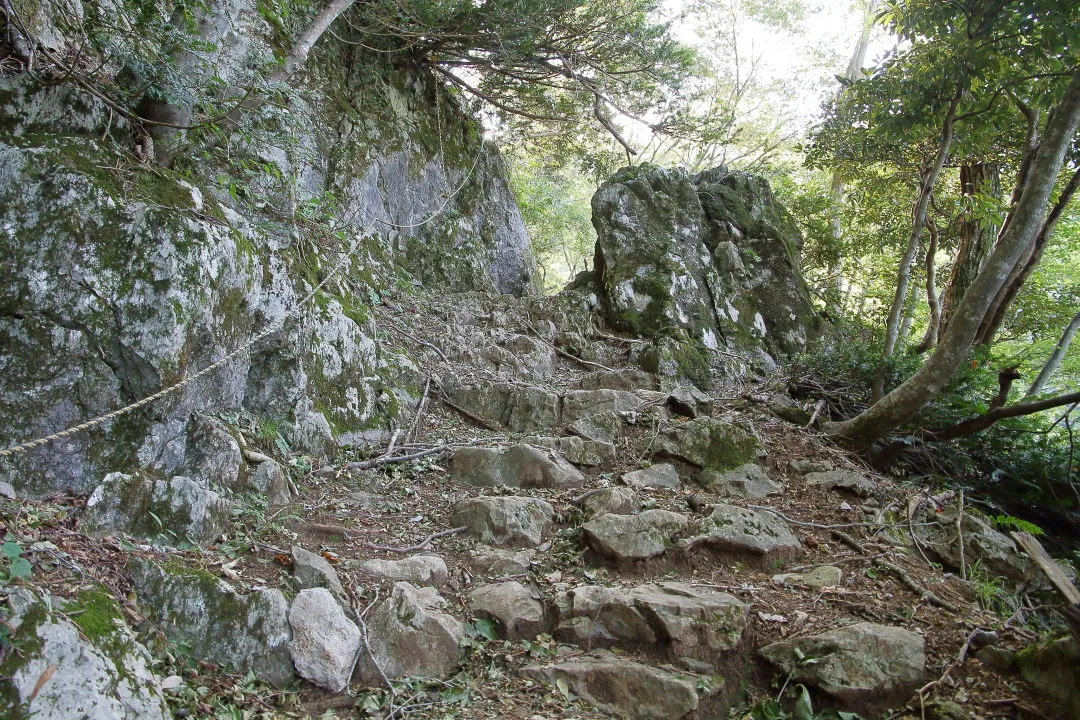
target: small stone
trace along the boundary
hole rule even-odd
[[[601,489],[585,498],[581,503],[582,509],[589,517],[608,513],[615,514],[627,515],[636,511],[640,505],[640,500],[637,493],[632,489],[624,487],[613,487]]]
[[[661,554],[675,543],[675,538],[688,526],[688,520],[685,516],[665,510],[649,510],[636,515],[624,515],[604,514],[592,519],[583,526],[584,540],[592,550],[603,556],[616,561],[647,559]]]
[[[483,547],[469,552],[469,563],[473,572],[479,575],[498,577],[521,575],[529,570],[535,551],[531,550],[523,550],[515,552],[496,548]]]
[[[465,526],[469,534],[484,543],[501,546],[536,547],[543,541],[543,534],[552,526],[555,515],[554,508],[547,502],[537,498],[511,496],[507,497],[482,497],[463,501],[456,506],[451,522],[453,526]]]
[[[806,479],[809,484],[821,487],[825,489],[837,489],[850,492],[861,498],[868,498],[875,492],[876,486],[870,479],[861,474],[848,470],[833,470],[824,472],[812,472],[806,475]]]
[[[803,573],[778,574],[772,577],[772,582],[779,586],[790,586],[812,588],[834,587],[840,584],[842,576],[842,569],[832,566],[820,566]]]
[[[802,474],[817,472],[826,472],[832,470],[833,466],[829,462],[809,460],[790,460],[787,466],[793,471]]]
[[[469,593],[469,606],[478,614],[498,621],[501,637],[511,641],[534,638],[547,630],[546,615],[543,604],[532,596],[531,592],[519,582],[512,581],[481,586]]]
[[[701,496],[696,494],[693,494],[686,497],[685,501],[688,507],[692,512],[699,513],[703,512],[707,508],[707,504]]]
[[[292,546],[291,552],[293,559],[293,573],[302,589],[321,587],[328,588],[338,597],[344,597],[345,593],[337,573],[325,558],[297,546]]]
[[[722,473],[712,470],[704,470],[697,479],[698,483],[711,492],[724,496],[732,496],[750,499],[760,499],[772,494],[780,492],[782,488],[780,484],[772,480],[762,467],[753,463],[747,463],[733,470]]]

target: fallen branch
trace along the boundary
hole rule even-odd
[[[330,524],[312,523],[306,522],[299,524],[301,528],[310,532],[328,535],[341,535],[347,538],[359,531],[355,528],[351,528],[339,525]]]
[[[447,358],[440,349],[431,343],[417,338],[400,327],[387,317],[387,323],[395,330],[407,338],[420,345],[428,348],[435,352],[443,362],[449,362]]]
[[[400,554],[405,554],[425,549],[431,542],[439,538],[453,535],[461,533],[467,530],[466,526],[459,527],[434,533],[425,538],[423,541],[414,545],[403,547],[384,546],[369,543],[368,547],[375,550]]]
[[[939,442],[973,434],[990,427],[1000,420],[1012,417],[1019,417],[1075,403],[1080,402],[1080,391],[1042,400],[1022,403],[1008,407],[994,407],[983,414],[965,420],[946,428],[925,432],[921,438],[926,441]]]
[[[901,583],[921,597],[925,601],[954,613],[960,614],[956,606],[942,599],[935,594],[919,584],[901,567],[883,558],[876,558],[871,562],[876,566],[890,571],[898,577]],[[853,549],[860,552],[865,552],[857,540],[839,530],[832,530],[833,535]]]
[[[768,511],[776,515],[786,522],[790,524],[802,527],[806,527],[829,530],[835,530],[864,527],[881,528],[897,527],[901,524],[890,524],[878,522],[869,522],[827,525],[801,521],[790,518],[777,510],[767,506],[747,505],[749,509]],[[938,523],[923,523],[927,525],[935,525]]]
[[[405,455],[393,456],[384,455],[371,460],[350,462],[341,467],[340,470],[346,472],[353,472],[371,469],[392,463],[405,462],[451,450],[456,445],[446,444]],[[339,469],[332,466],[312,472],[312,475],[318,477],[330,477],[338,473]]]
[[[1066,575],[1060,566],[1050,558],[1043,547],[1034,537],[1027,533],[1015,531],[1009,534],[1016,542],[1032,559],[1069,604],[1062,612],[1076,641],[1080,644],[1080,592]]]
[[[451,401],[446,397],[445,393],[440,391],[440,400],[449,407],[463,415],[474,422],[491,431],[496,431],[500,428],[493,423],[459,406]]]

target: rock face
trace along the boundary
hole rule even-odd
[[[19,650],[9,653],[0,666],[0,673],[7,688],[0,698],[0,716],[13,719],[37,717],[58,720],[82,720],[86,718],[115,718],[119,720],[164,720],[172,717],[160,687],[160,679],[150,670],[152,659],[144,647],[138,643],[123,622],[121,609],[111,597],[101,592],[93,592],[94,597],[80,596],[81,607],[70,608],[80,611],[69,620],[52,610],[61,608],[62,603],[54,598],[48,604],[24,588],[14,588],[8,600],[11,610],[7,621],[10,643]]]
[[[679,349],[669,354],[673,366],[670,373],[694,379],[704,374],[700,365],[707,349],[724,348],[786,356],[801,351],[817,323],[800,266],[801,236],[791,216],[775,201],[766,180],[720,167],[692,176],[681,168],[667,169],[645,164],[619,171],[598,190],[593,199],[593,223],[598,235],[594,262],[605,312],[611,325],[647,338],[674,340]]]
[[[290,682],[295,677],[288,647],[291,633],[287,616],[288,604],[279,590],[263,590],[240,595],[223,581],[205,572],[172,565],[161,566],[148,561],[134,561],[128,566],[140,605],[147,607],[149,615],[171,640],[186,645],[195,657],[230,667],[241,673],[251,671],[263,680],[280,686]]]
[[[737,426],[711,418],[699,418],[678,424],[662,432],[654,442],[655,455],[677,459],[702,469],[723,472],[743,465],[753,460],[759,445],[755,438]]]
[[[374,298],[399,277],[449,289],[531,294],[534,267],[525,230],[496,147],[483,141],[472,118],[432,74],[371,58],[344,72],[338,58],[349,48],[328,34],[293,82],[301,84],[255,141],[242,132],[229,139],[230,152],[189,164],[184,174],[132,160],[132,126],[99,101],[15,70],[0,77],[0,181],[0,349],[0,448],[54,433],[157,392],[234,353],[231,361],[146,408],[13,459],[17,491],[34,497],[68,489],[87,494],[108,474],[150,472],[163,481],[184,476],[202,490],[232,490],[239,462],[236,446],[203,431],[206,417],[243,411],[276,427],[291,449],[321,457],[334,451],[333,437],[385,427],[422,382],[410,360],[382,344],[363,327]],[[207,34],[198,61],[222,82],[221,97],[241,94],[274,51],[275,35],[252,0],[231,0],[191,11],[191,27]],[[125,45],[112,28],[140,33],[150,6],[125,0],[95,9],[116,16],[88,32],[106,48]],[[553,351],[516,344],[533,373],[542,375]],[[43,27],[64,47],[63,23],[50,22],[53,4],[39,4]],[[167,55],[176,39],[147,33],[140,39]],[[108,73],[140,59],[102,65],[102,83],[125,85]],[[95,45],[68,38],[96,66]],[[191,88],[210,79],[181,64]],[[321,279],[317,302],[299,305]],[[342,98],[378,96],[379,102],[356,104]]]
[[[539,634],[547,630],[547,616],[543,603],[533,597],[531,591],[520,583],[515,581],[480,586],[470,592],[468,597],[470,606],[478,615],[498,621],[500,636],[511,641],[534,638]]]
[[[693,680],[662,670],[637,663],[612,657],[590,657],[582,659],[564,662],[549,666],[532,665],[522,669],[522,675],[555,686],[560,680],[566,683],[570,690],[604,712],[633,720],[677,720],[698,707],[699,700]]]
[[[698,483],[711,492],[723,496],[734,496],[749,499],[760,499],[772,494],[778,493],[781,489],[781,485],[771,479],[763,468],[753,463],[748,463],[725,473],[720,473],[713,470],[707,470],[701,473],[698,479]]]
[[[289,621],[292,631],[292,638],[289,644],[289,650],[298,674],[309,682],[334,692],[341,692],[348,685],[356,657],[361,647],[361,634],[356,625],[348,618],[330,591],[324,588],[303,589],[293,601],[289,611]]]
[[[372,653],[361,652],[354,678],[373,687],[384,682],[376,664],[387,678],[414,677],[442,677],[457,668],[461,658],[459,644],[465,635],[461,621],[440,610],[445,601],[432,588],[417,588],[407,583],[396,583],[390,596],[372,611],[366,621],[369,632],[368,643]]]
[[[398,560],[386,560],[376,559],[366,560],[358,563],[358,569],[380,578],[397,582],[406,582],[419,586],[440,586],[446,582],[449,576],[449,572],[445,562],[441,557],[430,555],[416,555]]]
[[[1020,651],[1016,656],[1016,664],[1020,671],[1022,677],[1054,700],[1062,711],[1063,717],[1072,718],[1080,717],[1080,645],[1074,637],[1068,635],[1060,637],[1046,638]]]
[[[467,527],[469,533],[484,543],[500,546],[525,547],[535,547],[541,544],[545,532],[552,526],[555,512],[551,504],[537,498],[519,497],[481,497],[461,502],[456,507],[451,521],[454,525]]]
[[[963,536],[966,563],[980,562],[991,575],[1004,577],[1014,584],[1021,584],[1028,581],[1038,572],[1027,557],[1018,551],[1014,542],[1007,536],[996,530],[985,519],[967,511],[964,515]],[[958,512],[955,505],[950,505],[937,512],[925,507],[916,512],[913,531],[921,544],[939,557],[951,568],[959,568],[961,560],[960,540],[956,530]]]
[[[775,643],[761,648],[760,653],[785,673],[791,673],[792,682],[807,682],[827,693],[851,704],[879,705],[898,698],[918,686],[925,673],[924,640],[922,636],[901,628],[863,622],[816,635]],[[816,663],[800,662],[798,658],[814,658]]]
[[[801,544],[782,520],[769,512],[759,512],[730,505],[719,504],[713,507],[713,512],[702,521],[700,534],[689,541],[690,546],[703,545],[722,552],[745,553],[762,556],[792,556],[801,549]]]

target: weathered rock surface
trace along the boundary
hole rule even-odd
[[[500,636],[511,641],[534,638],[548,629],[547,615],[543,603],[533,596],[532,592],[519,582],[510,581],[479,586],[468,594],[469,607],[479,616],[497,620]]]
[[[1023,678],[1055,701],[1065,718],[1080,718],[1080,647],[1074,637],[1068,635],[1056,637],[1045,638],[1016,653],[1015,664]]]
[[[660,555],[675,544],[678,535],[686,529],[689,523],[685,516],[665,510],[650,510],[634,515],[603,514],[592,519],[582,526],[584,540],[588,547],[603,557],[617,561],[646,559]]]
[[[451,467],[451,477],[456,481],[482,487],[505,486],[527,488],[557,488],[578,487],[583,484],[585,479],[581,472],[557,455],[527,444],[517,444],[505,449],[489,448],[461,448],[455,451]]]
[[[667,456],[689,463],[700,468],[720,472],[728,471],[753,461],[759,445],[749,433],[734,425],[711,418],[699,418],[684,423],[680,423],[661,432],[654,443],[654,455]]]
[[[289,622],[293,634],[288,647],[298,674],[313,684],[334,692],[340,692],[347,687],[356,657],[361,648],[361,636],[359,628],[345,614],[342,608],[327,588],[303,589],[293,601],[289,611]]]
[[[699,475],[697,482],[707,490],[721,496],[731,496],[749,499],[760,499],[772,494],[780,492],[782,486],[770,478],[766,471],[760,466],[752,463],[748,463],[728,472],[721,473],[714,470],[705,470]]]
[[[472,571],[477,574],[492,577],[500,577],[525,574],[530,568],[535,551],[529,550],[523,550],[515,552],[494,548],[483,547],[469,553],[469,561]]]
[[[291,549],[293,561],[293,573],[296,580],[301,589],[314,588],[327,588],[339,598],[345,597],[345,593],[337,573],[327,560],[323,557],[294,545]]]
[[[507,497],[482,497],[463,501],[456,506],[451,522],[455,526],[464,526],[468,528],[468,533],[484,543],[500,546],[535,547],[541,544],[545,532],[552,526],[555,514],[554,508],[546,501],[536,498],[511,496]]]
[[[254,470],[250,472],[247,481],[247,486],[252,490],[266,495],[270,507],[287,504],[292,500],[289,489],[287,474],[284,468],[274,460],[267,460],[257,464]]]
[[[362,561],[357,564],[358,570],[382,579],[398,582],[405,582],[418,586],[430,586],[439,587],[446,583],[449,577],[449,571],[445,561],[441,557],[432,555],[415,555],[398,560],[371,559]]]
[[[462,622],[442,610],[445,602],[433,588],[417,588],[407,583],[396,583],[390,596],[372,611],[366,621],[369,632],[368,643],[372,653],[362,652],[356,668],[355,680],[376,687],[384,682],[376,666],[390,679],[405,677],[427,678],[444,676],[456,669],[461,660],[460,642],[465,636]]]
[[[717,654],[733,650],[740,645],[746,626],[747,606],[731,595],[706,588],[697,588],[687,583],[667,582],[641,585],[630,589],[595,586],[579,587],[561,594],[556,599],[559,615],[556,637],[583,646],[616,644],[626,647],[656,646],[674,658],[689,657],[714,660]]]
[[[693,385],[682,385],[671,390],[665,402],[666,406],[676,413],[692,419],[707,413],[712,404],[712,400],[704,393]]]
[[[142,473],[131,475],[120,473],[110,473],[88,498],[86,512],[83,517],[83,527],[91,533],[104,534],[115,532],[124,532],[140,538],[151,539],[168,544],[177,544],[185,539],[199,544],[210,544],[227,526],[231,505],[227,500],[204,484],[187,477],[158,478]]]
[[[821,472],[811,472],[805,475],[807,483],[829,489],[845,490],[863,498],[872,496],[876,489],[873,481],[861,474],[850,470],[837,469]]]
[[[775,585],[817,589],[827,587],[834,587],[840,584],[842,577],[842,570],[834,566],[820,566],[801,573],[791,573],[774,575],[771,580]]]
[[[485,420],[505,426],[515,432],[535,432],[559,426],[560,395],[538,387],[526,387],[508,383],[490,383],[477,386],[465,385],[452,378],[444,382],[444,387],[451,401]]]
[[[682,356],[720,347],[778,354],[799,353],[816,324],[810,296],[800,269],[801,236],[791,216],[774,200],[766,180],[718,167],[691,177],[683,168],[663,169],[648,164],[621,170],[599,189],[593,199],[593,219],[597,230],[596,267],[604,310],[611,325],[648,338],[666,337],[683,346]],[[676,351],[676,374],[692,378],[703,373],[693,366],[701,361],[680,360]]]
[[[783,520],[769,512],[760,512],[724,504],[716,504],[709,515],[701,521],[700,534],[687,541],[690,547],[704,546],[724,552],[745,553],[762,556],[792,556],[801,549],[801,544]]]
[[[566,427],[569,432],[586,440],[610,444],[615,443],[620,437],[622,433],[622,419],[611,410],[606,410],[574,421]]]
[[[679,475],[674,466],[668,463],[659,463],[643,469],[624,473],[621,477],[622,482],[629,487],[635,489],[656,488],[672,490],[678,490],[681,486]]]
[[[604,712],[633,720],[677,720],[698,707],[699,702],[694,681],[676,674],[641,664],[608,656],[601,656],[569,661],[547,666],[535,665],[525,667],[520,671],[523,676],[554,686],[560,680],[564,681],[571,691]]]
[[[760,654],[790,676],[792,682],[806,682],[848,703],[879,705],[899,698],[912,690],[922,682],[925,671],[924,637],[898,627],[862,622],[815,635],[775,643],[761,648]],[[814,663],[800,662],[799,658],[814,658]]]
[[[188,647],[194,658],[230,667],[243,674],[250,671],[265,681],[282,686],[295,678],[288,647],[290,631],[287,615],[288,605],[283,595],[276,589],[258,590],[245,595],[238,594],[224,581],[208,573],[174,564],[163,566],[148,561],[136,560],[128,565],[140,605],[148,609],[148,615],[169,638]]]
[[[589,516],[593,516],[608,513],[618,515],[629,515],[637,511],[640,505],[640,498],[632,489],[623,487],[602,488],[585,498],[581,503],[582,510]]]
[[[83,720],[87,718],[107,718],[121,720],[164,720],[172,716],[162,692],[160,679],[151,671],[152,659],[124,623],[121,609],[111,597],[95,590],[93,598],[83,595],[78,605],[71,606],[72,617],[68,619],[57,612],[64,604],[53,597],[47,605],[39,596],[23,588],[11,588],[6,624],[10,651],[0,665],[0,684],[6,687],[0,698],[0,716],[7,718],[48,718],[52,720]]]
[[[655,377],[639,369],[629,368],[615,371],[600,370],[588,373],[579,382],[579,386],[584,389],[606,389],[631,391],[639,389],[652,389],[655,384]]]
[[[985,519],[971,512],[965,512],[963,524],[964,558],[969,565],[977,561],[993,576],[1005,577],[1014,584],[1020,584],[1030,581],[1034,575],[1039,573],[1027,556],[1018,551],[1012,539],[992,527]],[[924,507],[915,513],[912,529],[921,545],[935,554],[952,569],[959,569],[961,560],[960,540],[956,530],[958,511],[955,505],[947,505],[939,512]]]

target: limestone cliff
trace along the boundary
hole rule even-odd
[[[367,311],[387,287],[424,283],[455,290],[493,290],[520,295],[532,292],[532,261],[525,232],[496,148],[482,141],[479,124],[429,74],[416,68],[390,65],[377,55],[327,36],[288,87],[260,89],[270,97],[212,152],[201,152],[196,132],[166,167],[138,160],[132,148],[147,152],[152,140],[97,93],[48,72],[47,58],[99,52],[101,88],[131,84],[141,71],[121,45],[145,24],[171,17],[174,3],[127,0],[70,0],[22,7],[21,25],[4,16],[8,73],[0,77],[0,399],[0,447],[54,433],[167,388],[235,352],[223,365],[155,403],[11,460],[3,470],[18,490],[41,494],[67,489],[88,492],[110,472],[144,471],[161,481],[185,476],[202,490],[226,494],[239,483],[237,466],[219,460],[240,454],[216,416],[226,411],[271,425],[284,442],[315,456],[333,453],[336,440],[387,427],[422,381],[410,359],[383,348]],[[196,24],[206,45],[171,59],[187,84],[217,83],[222,97],[239,97],[281,50],[284,27],[255,0],[211,2]],[[207,432],[231,453],[204,462]]]

